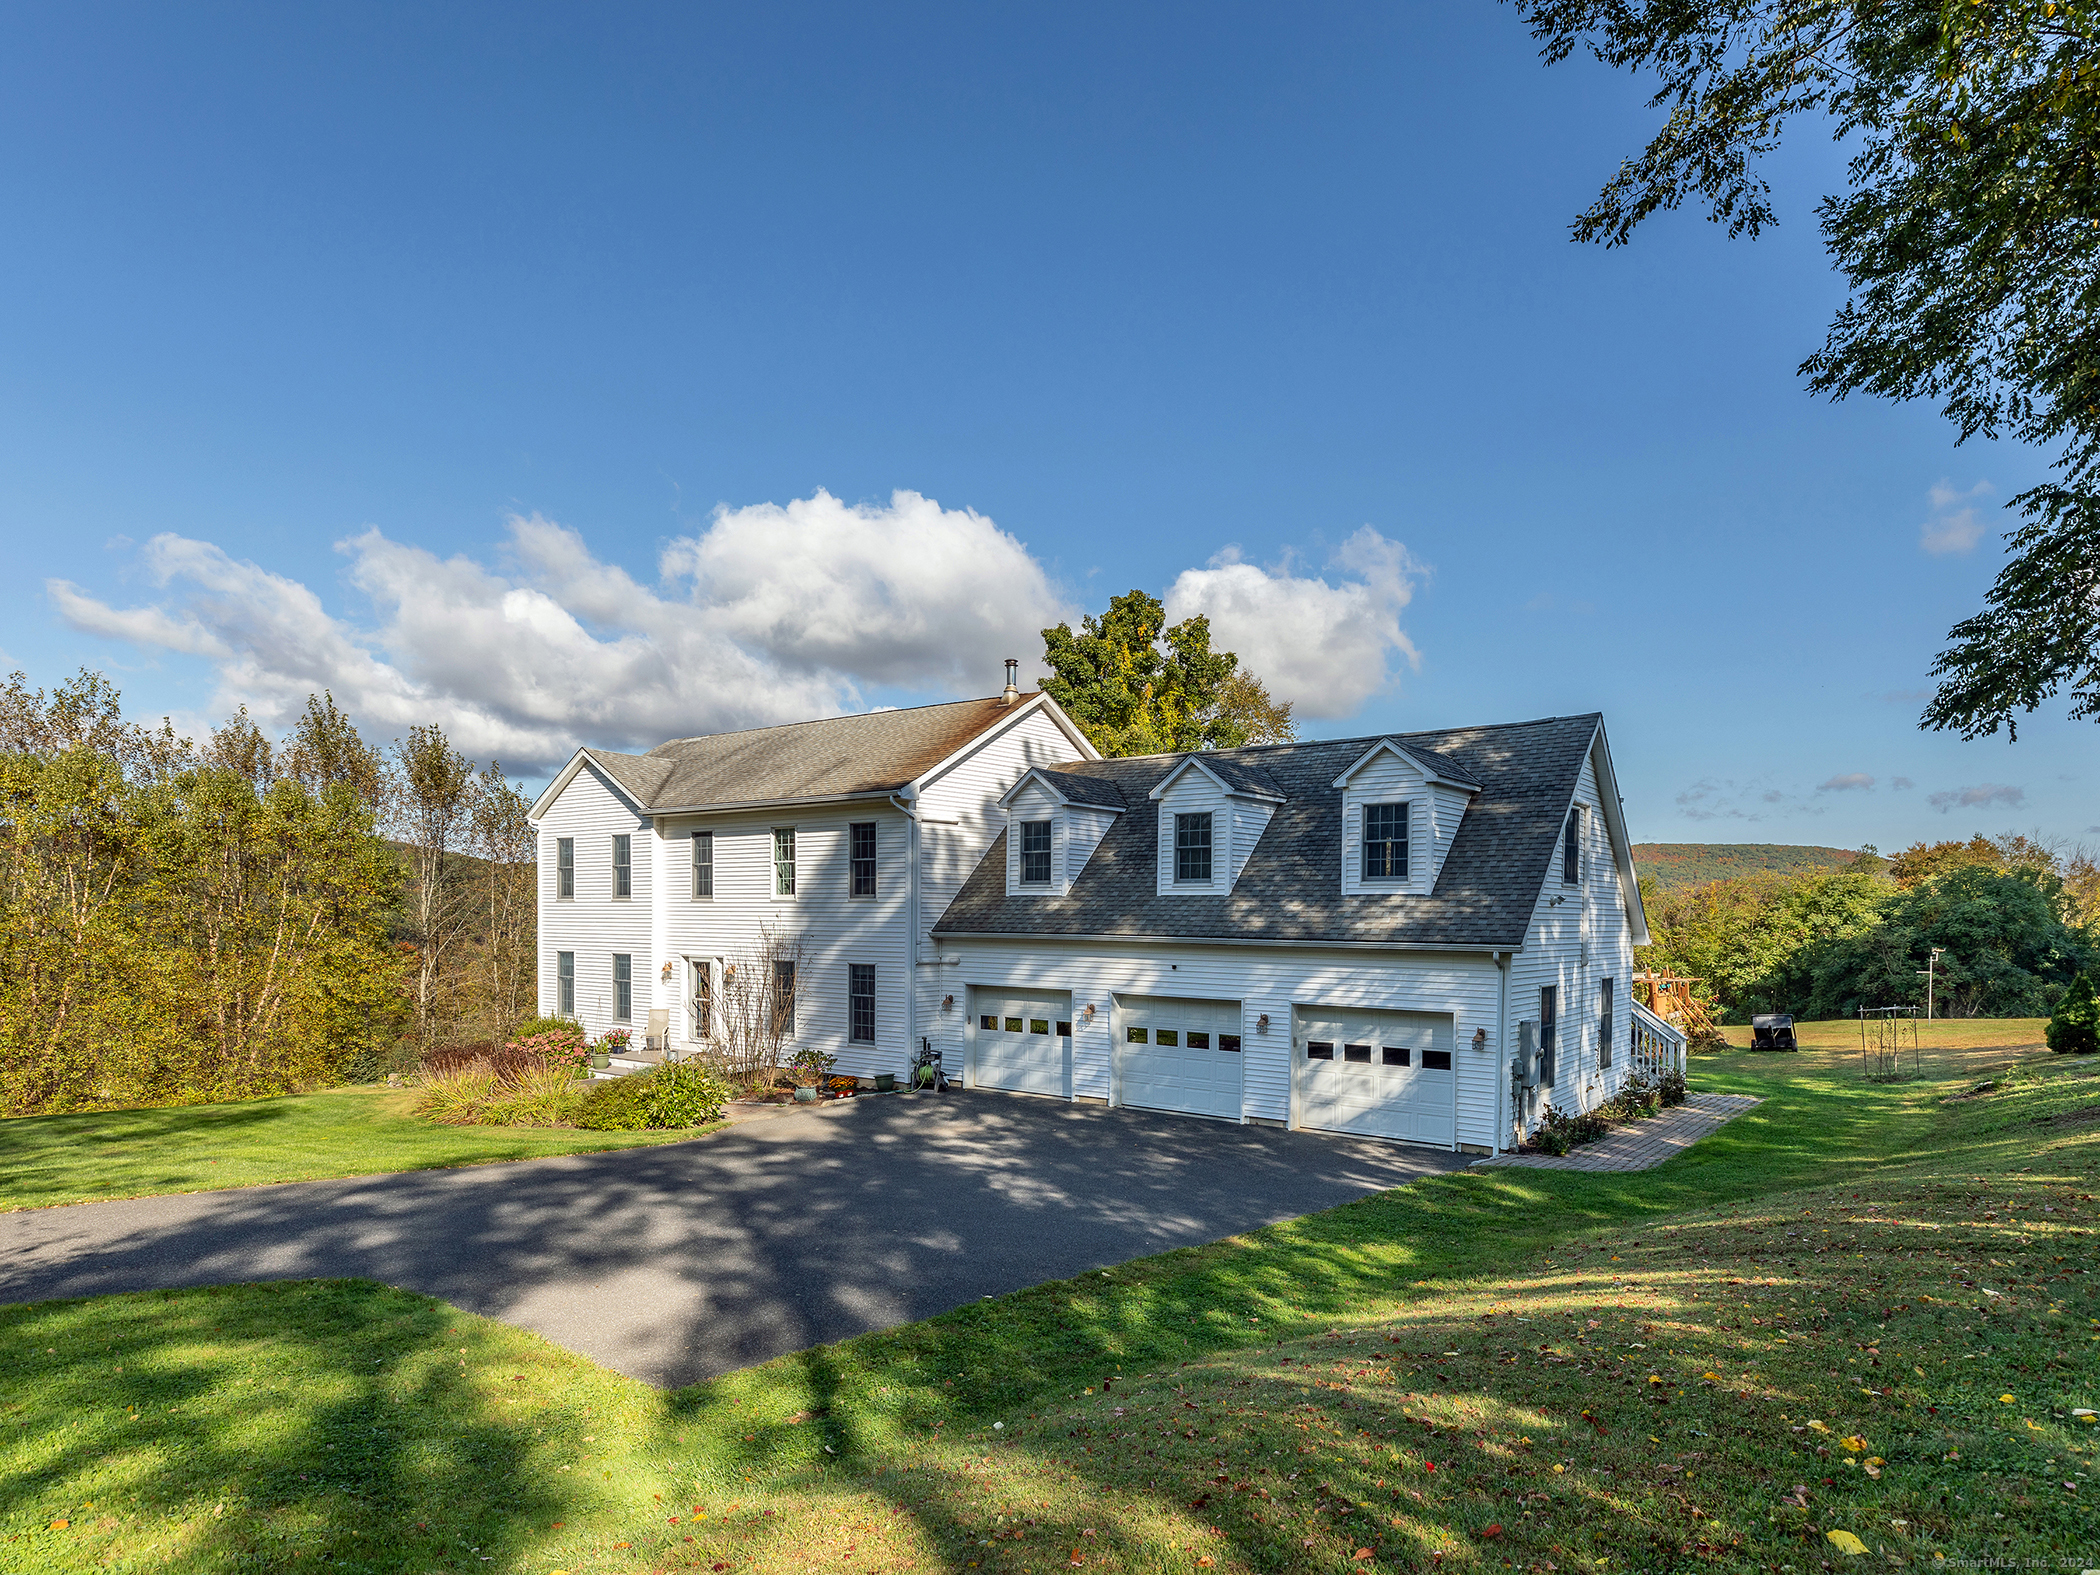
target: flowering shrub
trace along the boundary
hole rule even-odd
[[[630,1047],[632,1036],[631,1030],[623,1028],[613,1028],[602,1035],[598,1044],[599,1049],[610,1054],[622,1054]]]
[[[513,1052],[532,1057],[537,1064],[547,1066],[579,1067],[588,1060],[589,1048],[583,1030],[573,1023],[559,1022],[557,1026],[548,1028],[524,1038],[514,1038],[507,1048]]]

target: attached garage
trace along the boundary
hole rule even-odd
[[[1294,1070],[1300,1127],[1447,1146],[1456,1143],[1456,1117],[1453,1019],[1447,1015],[1417,1012],[1349,1010],[1314,1006],[1297,1008],[1294,1038]]]
[[[1068,1097],[1071,1091],[1071,1010],[1068,992],[1010,992],[979,987],[973,990],[972,1085],[978,1088]]]
[[[1240,1120],[1243,1108],[1242,1077],[1244,1058],[1241,1048],[1242,1015],[1240,1002],[1132,995],[1116,997],[1116,1054],[1120,1103],[1134,1107]]]

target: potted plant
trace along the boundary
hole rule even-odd
[[[879,1072],[874,1076],[875,1091],[882,1093],[893,1092],[895,1085],[895,1077],[893,1072]]]

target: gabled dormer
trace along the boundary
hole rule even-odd
[[[1128,807],[1118,786],[1104,779],[1037,767],[1028,770],[998,802],[1006,817],[1008,895],[1066,895],[1116,818]]]
[[[1157,891],[1160,896],[1223,896],[1231,891],[1276,807],[1286,798],[1270,774],[1257,767],[1216,757],[1190,754],[1173,767],[1148,794],[1159,804],[1158,825]]]
[[[1342,892],[1347,895],[1375,894],[1426,895],[1433,891],[1445,856],[1479,784],[1453,762],[1429,751],[1410,749],[1387,737],[1376,742],[1333,782],[1342,795]]]

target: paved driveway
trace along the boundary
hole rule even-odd
[[[1463,1164],[1460,1154],[997,1094],[871,1098],[745,1125],[686,1144],[477,1167],[54,1208],[0,1215],[0,1302],[155,1288],[305,1277],[361,1277],[428,1294],[534,1331],[621,1372],[660,1386],[678,1386],[792,1351],[932,1315],[975,1299],[1304,1214]]]

